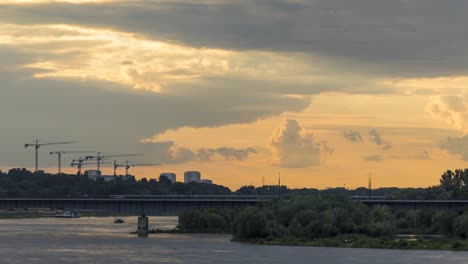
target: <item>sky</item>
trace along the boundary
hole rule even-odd
[[[435,185],[444,170],[463,168],[468,160],[468,69],[467,1],[405,0],[100,0],[0,0],[0,168],[34,167],[34,150],[23,145],[37,139],[52,141],[77,141],[76,145],[44,146],[40,151],[40,168],[52,172],[56,171],[56,157],[49,155],[50,150],[83,150],[100,151],[106,154],[144,154],[136,157],[119,158],[119,162],[156,163],[161,166],[132,168],[131,173],[138,177],[157,178],[161,172],[176,172],[180,181],[187,170],[200,170],[203,177],[234,189],[244,185],[276,184],[279,173],[283,184],[296,188],[358,187],[367,185],[368,175],[372,174],[373,186],[425,187]],[[77,172],[69,164],[78,154],[64,156],[65,172]],[[112,174],[112,168],[105,167],[105,173]]]

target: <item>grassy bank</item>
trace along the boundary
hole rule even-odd
[[[299,238],[278,238],[270,240],[265,239],[255,240],[251,240],[237,241],[242,242],[264,245],[300,246],[321,247],[357,248],[367,248],[390,249],[413,250],[468,250],[468,241],[456,238],[413,239],[391,238],[376,238],[358,235],[350,235],[346,236],[339,236],[331,238],[317,238],[313,239]]]

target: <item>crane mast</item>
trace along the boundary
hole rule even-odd
[[[117,162],[118,161],[114,160],[114,176],[118,175],[116,173],[117,168],[121,167],[125,167],[125,176],[129,176],[128,170],[133,167],[152,166],[158,166],[161,164],[129,164],[129,161],[126,161],[125,164],[117,164]]]
[[[30,147],[34,147],[35,149],[35,171],[37,172],[39,169],[39,149],[41,146],[52,145],[58,145],[67,144],[78,143],[76,142],[70,142],[72,141],[66,142],[54,142],[44,143],[40,143],[40,140],[37,139],[33,142],[35,143],[25,144],[24,147],[26,148]]]
[[[84,162],[87,160],[84,158],[80,157],[77,159],[72,160],[71,167],[75,167],[76,166],[78,170],[77,174],[80,175],[81,175],[82,168],[83,166],[94,165],[94,163],[88,163]],[[103,162],[102,164],[111,164],[109,163]]]
[[[100,171],[100,169],[102,162],[100,162],[104,159],[108,158],[121,157],[138,156],[144,156],[141,154],[131,154],[113,155],[101,155],[101,152],[97,152],[97,155],[95,156],[86,156],[85,159],[88,160],[96,160],[97,170]]]
[[[94,151],[56,151],[48,153],[51,155],[57,155],[58,161],[58,174],[61,174],[62,162],[62,154],[66,154],[87,153],[91,153]]]

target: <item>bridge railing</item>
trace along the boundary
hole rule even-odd
[[[277,198],[277,196],[271,195],[110,195],[109,198],[114,199],[138,199],[161,200],[179,200],[183,199],[184,200],[214,200],[212,199],[219,200],[250,200],[248,201],[254,200],[263,201],[272,199]]]

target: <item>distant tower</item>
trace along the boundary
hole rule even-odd
[[[369,173],[368,180],[368,186],[369,198],[372,198],[372,173]]]
[[[201,173],[197,171],[188,171],[184,172],[184,183],[196,182],[200,182],[201,180]]]

